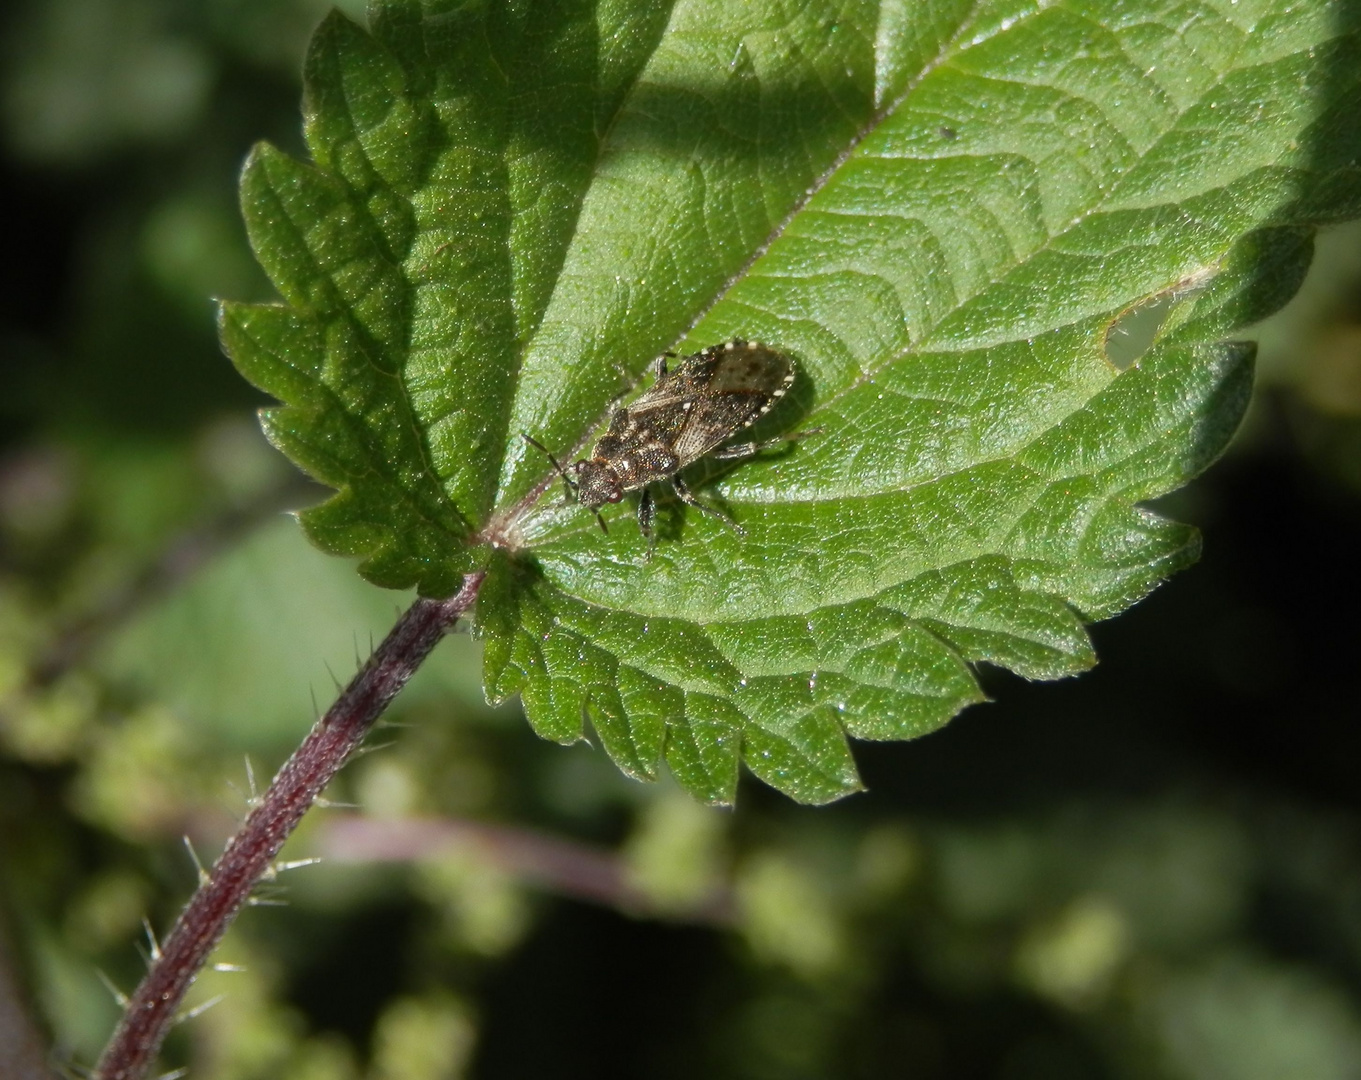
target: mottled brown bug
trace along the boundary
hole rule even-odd
[[[614,409],[607,431],[597,442],[590,456],[565,469],[541,443],[526,434],[525,440],[545,453],[582,506],[594,511],[603,531],[607,528],[598,508],[606,503],[618,503],[626,492],[642,489],[637,519],[642,533],[652,542],[656,508],[647,485],[668,479],[679,499],[718,519],[741,535],[744,531],[726,514],[697,500],[678,473],[706,454],[719,461],[743,458],[765,448],[815,433],[805,431],[762,442],[748,442],[719,448],[725,441],[763,416],[782,398],[794,381],[795,370],[789,358],[761,343],[734,340],[682,358],[673,371],[668,371],[666,354],[654,361],[655,383],[634,401]]]

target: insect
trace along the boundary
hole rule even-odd
[[[589,458],[582,459],[565,469],[541,443],[526,434],[523,438],[545,454],[580,504],[594,511],[602,530],[608,531],[599,510],[603,504],[620,502],[626,492],[642,489],[637,517],[641,532],[652,544],[656,507],[647,485],[668,479],[679,499],[722,522],[742,536],[743,530],[728,515],[697,500],[678,473],[706,454],[719,461],[743,458],[769,447],[816,433],[804,431],[761,442],[747,442],[719,448],[729,438],[751,425],[783,397],[796,378],[790,359],[766,345],[736,339],[682,358],[673,371],[668,371],[666,353],[654,362],[655,383],[631,403],[614,408],[607,431],[596,443]]]

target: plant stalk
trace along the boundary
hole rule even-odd
[[[436,645],[474,603],[485,574],[467,574],[459,591],[445,600],[418,599],[405,613],[278,773],[205,877],[151,962],[148,973],[128,1003],[123,1016],[94,1070],[93,1080],[142,1080],[153,1064],[189,986],[308,808],[358,747],[389,704]]]

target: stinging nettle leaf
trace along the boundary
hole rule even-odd
[[[927,733],[982,696],[971,666],[989,662],[1040,680],[1073,675],[1095,662],[1084,622],[1119,613],[1197,555],[1198,534],[1141,505],[1185,483],[1224,450],[1250,396],[1252,348],[1229,339],[1288,299],[1309,261],[1311,228],[1361,212],[1355,108],[1361,48],[1340,4],[1221,0],[1192,8],[1150,0],[1088,3],[570,0],[559,2],[377,2],[366,31],[333,14],[317,32],[306,66],[306,164],[263,146],[247,162],[241,195],[252,242],[283,298],[279,306],[224,305],[223,341],[242,373],[283,403],[264,414],[271,440],[337,495],[301,515],[307,534],[379,584],[447,594],[470,568],[489,569],[478,607],[489,698],[520,694],[536,732],[566,743],[592,731],[624,772],[648,780],[664,765],[699,799],[732,801],[741,765],[802,802],[828,802],[860,787],[847,739],[904,739]],[[688,353],[734,338],[764,341],[795,361],[798,380],[753,436],[814,429],[816,436],[737,464],[687,469],[688,484],[739,522],[742,532],[664,499],[654,556],[630,520],[636,504],[608,508],[609,535],[568,499],[527,433],[568,461],[597,434],[618,394],[664,350]],[[1169,315],[1150,348],[1122,371],[1105,351],[1124,314],[1161,299]]]

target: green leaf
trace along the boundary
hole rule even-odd
[[[242,194],[253,242],[285,305],[224,308],[223,337],[242,373],[285,403],[264,419],[271,439],[338,495],[302,516],[309,535],[326,550],[366,557],[360,571],[377,583],[445,593],[474,565],[491,569],[478,605],[490,698],[520,694],[539,734],[570,742],[591,728],[621,769],[646,780],[664,763],[699,798],[731,801],[740,765],[803,802],[828,802],[860,786],[846,738],[905,739],[930,731],[982,696],[970,666],[997,663],[1030,678],[1062,678],[1095,662],[1083,622],[1119,613],[1197,555],[1198,534],[1140,505],[1183,484],[1223,451],[1250,396],[1252,347],[1225,341],[1292,294],[1310,258],[1312,226],[1361,211],[1358,37],[1328,4],[1225,0],[1188,7],[1151,0],[1040,5],[1013,0],[732,2],[389,2],[375,5],[368,34],[335,15],[318,31],[307,66],[308,166],[263,147],[247,165]],[[588,444],[625,380],[670,347],[686,352],[736,336],[768,342],[796,360],[799,380],[756,435],[817,428],[817,436],[722,471],[699,464],[689,481],[740,521],[744,536],[664,499],[653,558],[622,504],[602,537],[590,514],[563,499],[544,458],[519,438],[530,433],[564,457]],[[1125,314],[1160,300],[1170,312],[1153,345],[1126,371],[1109,361],[1104,344]]]

